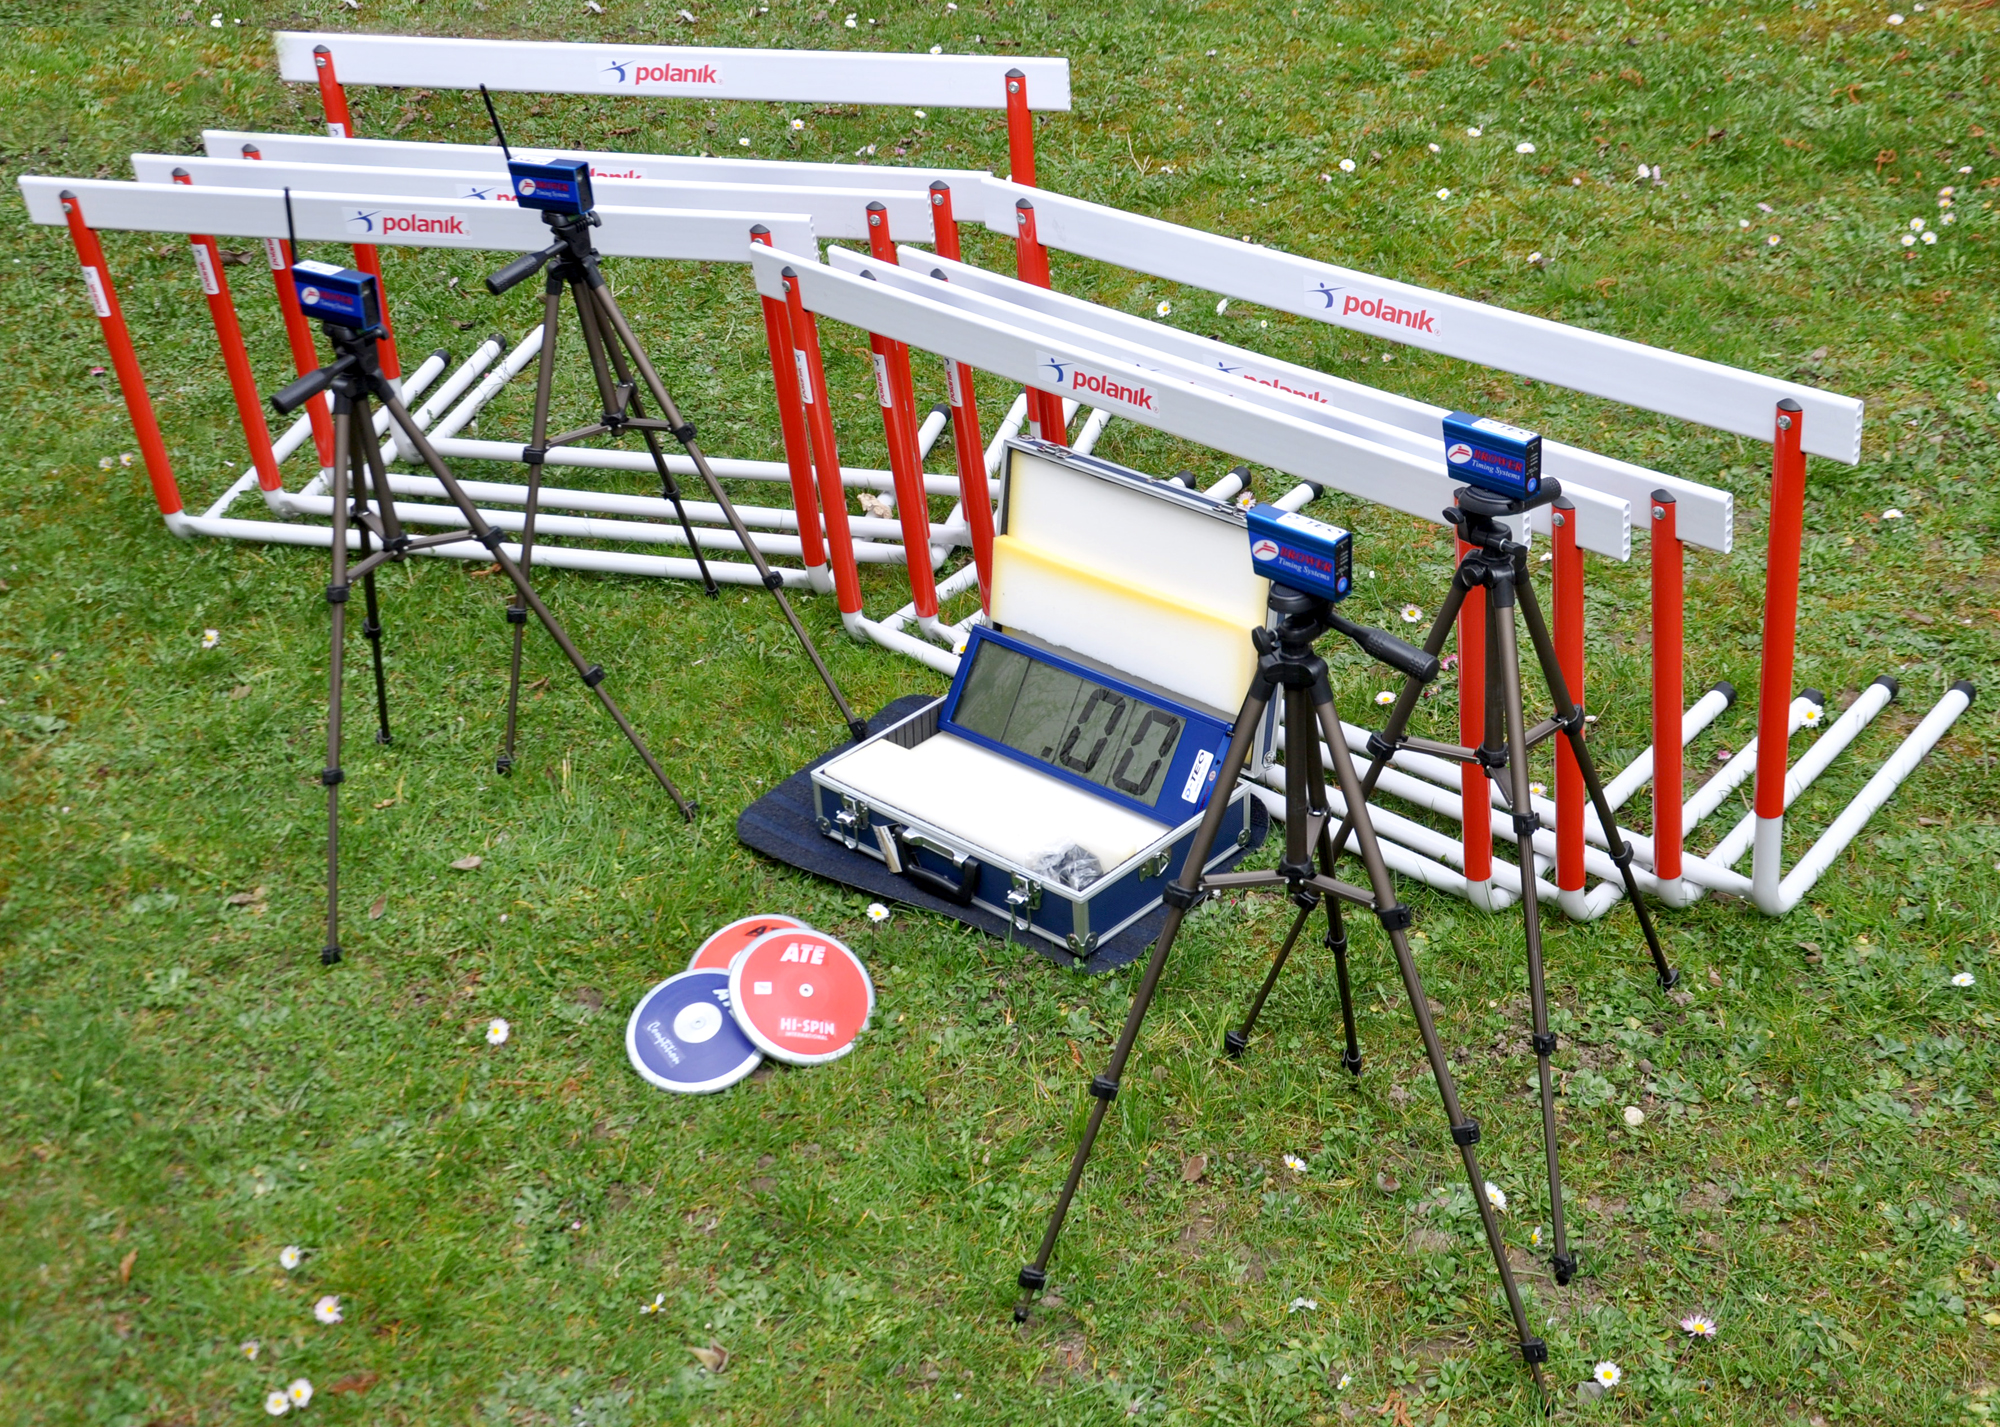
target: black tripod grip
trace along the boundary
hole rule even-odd
[[[536,253],[525,254],[485,279],[485,284],[491,294],[497,296],[530,277],[538,271],[560,251],[561,245],[557,244]]]
[[[269,397],[270,405],[281,415],[289,415],[315,396],[326,390],[338,376],[342,364],[336,363],[301,376]]]
[[[1440,670],[1439,658],[1383,630],[1357,625],[1335,616],[1332,621],[1334,628],[1351,639],[1370,657],[1405,675],[1426,683],[1435,678]]]

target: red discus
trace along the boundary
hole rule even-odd
[[[782,915],[766,915],[741,918],[731,922],[711,934],[699,947],[688,965],[688,970],[711,969],[727,971],[735,955],[756,940],[774,931],[785,929],[806,929],[806,924],[795,918]]]
[[[859,958],[839,941],[809,928],[776,931],[757,940],[734,958],[731,967],[732,1014],[753,1043],[776,1059],[799,1065],[821,1064],[846,1055],[867,1023],[874,1006],[873,984]]]

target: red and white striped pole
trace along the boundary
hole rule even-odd
[[[266,492],[281,489],[281,481],[260,396],[246,350],[217,243],[212,235],[190,234],[189,241],[194,262],[211,315],[239,419],[261,488]],[[193,180],[186,170],[175,168],[172,181],[189,186]]]
[[[939,607],[930,555],[930,521],[914,413],[913,385],[907,344],[869,334],[877,386],[903,538],[908,577],[914,608],[920,621],[935,621]],[[866,206],[871,257],[894,265],[896,258],[885,205],[873,200]]]
[[[985,468],[983,436],[980,428],[971,368],[965,363],[944,360],[950,404],[963,514],[967,523],[979,584],[982,609],[990,612],[990,591],[994,530],[990,490]],[[930,184],[935,250],[948,260],[962,260],[949,185],[940,179]]]
[[[1046,289],[1051,287],[1047,250],[1038,239],[1034,209],[1029,199],[1019,199],[1016,205],[1017,229],[1017,275],[1020,280]],[[1027,416],[1032,435],[1059,444],[1067,444],[1062,396],[1030,386],[1027,390]]]
[[[1686,889],[1683,880],[1683,787],[1682,728],[1684,688],[1684,545],[1677,535],[1676,498],[1666,490],[1654,490],[1649,501],[1652,621],[1653,854],[1660,899],[1669,906],[1686,906]]]
[[[328,135],[337,138],[358,137],[330,50],[324,44],[314,48],[315,71],[323,105]],[[372,244],[354,244],[353,249],[357,268],[377,278],[377,293],[383,336],[378,345],[382,370],[391,380],[399,380],[401,375],[391,324],[388,297],[377,250]]]
[[[832,587],[822,537],[818,500],[813,481],[809,434],[800,396],[800,369],[793,356],[794,348],[786,306],[776,298],[761,297],[776,398],[801,547],[802,560],[814,588],[824,591]],[[752,240],[771,246],[770,229],[759,223],[751,229]]]
[[[1554,609],[1552,635],[1560,670],[1574,707],[1585,708],[1583,557],[1577,538],[1575,507],[1567,497],[1558,497],[1552,504],[1552,601]],[[1585,905],[1585,790],[1580,767],[1566,739],[1557,738],[1555,760],[1557,879],[1559,902],[1569,914],[1580,919],[1588,915]],[[1524,896],[1536,895],[1531,879],[1532,868],[1523,868]]]
[[[98,234],[89,227],[76,195],[67,191],[59,195],[93,309],[99,320],[158,507],[173,529],[184,508],[117,295],[109,275]]]
[[[1457,622],[1460,742],[1463,747],[1476,748],[1485,740],[1486,647],[1486,591],[1476,586],[1466,593]],[[1481,764],[1469,762],[1461,765],[1461,803],[1464,864],[1468,900],[1483,910],[1491,910],[1492,864],[1491,795],[1487,771]],[[1457,552],[1460,560],[1476,548],[1458,539]]]
[[[1029,108],[1025,72],[1013,68],[1005,75],[1007,128],[1009,155],[1009,173],[1011,181],[1029,187],[1037,187],[1032,114]]]
[[[799,391],[809,430],[838,605],[850,634],[864,638],[859,623],[862,601],[845,499],[840,462],[828,405],[828,393],[814,315],[805,309],[795,274],[788,267],[782,275]]]
[[[1758,714],[1758,753],[1755,777],[1752,900],[1767,915],[1782,915],[1786,909],[1781,895],[1783,842],[1790,704],[1796,641],[1806,463],[1802,443],[1802,408],[1789,397],[1778,403],[1775,416],[1772,492],[1766,563],[1767,572]]]
[[[317,350],[308,322],[299,306],[291,268],[295,256],[288,240],[267,238],[263,242],[279,301],[295,366],[301,376],[317,369],[320,364]],[[319,465],[323,470],[331,466],[333,458],[333,429],[326,395],[322,393],[311,398],[306,405]],[[261,160],[261,153],[254,144],[245,143],[242,150],[245,159]]]

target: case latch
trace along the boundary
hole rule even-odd
[[[843,794],[841,798],[841,810],[834,815],[835,834],[849,850],[855,850],[861,837],[866,834],[870,821],[870,811],[866,804],[858,803],[852,796]]]
[[[1010,876],[1010,888],[1005,897],[1014,931],[1026,932],[1030,930],[1033,912],[1040,908],[1043,887],[1019,872]]]

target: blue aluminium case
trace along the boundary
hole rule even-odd
[[[1052,875],[1011,861],[981,845],[982,808],[967,806],[948,828],[887,805],[843,779],[838,756],[811,770],[815,822],[821,833],[899,873],[932,894],[1006,918],[1015,935],[1054,945],[1082,964],[1100,944],[1160,906],[1166,886],[1179,875],[1204,812],[1213,796],[1227,799],[1208,861],[1210,869],[1236,854],[1254,838],[1249,785],[1218,789],[1215,781],[1231,735],[1233,715],[1191,701],[1093,659],[1027,634],[980,625],[971,630],[950,692],[865,741],[886,740],[911,749],[935,737],[957,737],[1161,822],[1162,835],[1079,890]],[[1086,698],[1124,699],[1127,720],[1180,718],[1185,726],[1156,783],[1135,768],[1130,782],[1153,788],[1153,801],[1132,797],[1075,769],[1095,760],[1087,746],[1053,747],[1044,758],[967,725],[964,696],[981,655],[1020,656],[1095,688]],[[1008,461],[1024,454],[1059,463],[1080,474],[1198,510],[1197,517],[1245,528],[1244,514],[1232,505],[1195,502],[1183,491],[1116,465],[1042,443],[1018,439],[1008,442]],[[1097,732],[1086,711],[1068,725]],[[1003,512],[1012,485],[1002,482]]]
[[[1539,434],[1490,418],[1483,418],[1456,410],[1443,418],[1443,434],[1449,473],[1478,488],[1514,500],[1524,500],[1534,495],[1540,486],[1541,438]]]

